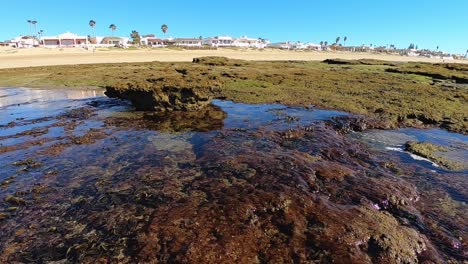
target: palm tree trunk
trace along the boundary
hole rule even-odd
[[[37,39],[37,27],[35,23],[34,26],[34,37],[33,44],[35,44]]]

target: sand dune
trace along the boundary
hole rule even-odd
[[[295,60],[318,61],[330,58],[355,59],[361,59],[366,58],[393,61],[419,61],[436,63],[443,60],[420,57],[413,57],[390,55],[366,53],[334,52],[300,51],[272,50],[274,49],[258,50],[226,49],[212,50],[186,50],[164,49],[145,49],[131,50],[109,49],[98,49],[94,52],[78,48],[54,49],[39,48],[29,49],[16,49],[4,47],[0,49],[0,68],[10,68],[38,66],[101,63],[137,62],[154,61],[191,61],[194,57],[209,56],[222,56],[230,58],[249,60]],[[448,62],[468,63],[468,60],[452,60]]]

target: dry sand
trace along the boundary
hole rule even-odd
[[[191,61],[194,57],[211,56],[222,56],[230,58],[249,60],[292,60],[319,61],[331,58],[352,59],[373,59],[404,62],[409,61],[418,61],[436,63],[443,60],[421,57],[412,57],[393,55],[366,53],[336,52],[300,51],[292,51],[271,49],[261,50],[228,49],[208,50],[186,50],[164,49],[143,49],[133,50],[111,49],[98,49],[94,52],[78,48],[52,49],[43,48],[23,49],[19,49],[0,47],[0,68],[10,68],[38,66],[78,64],[102,63],[138,62],[153,61],[169,61],[173,62],[184,61]],[[468,60],[451,60],[446,62],[468,63]]]

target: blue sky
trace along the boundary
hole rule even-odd
[[[289,0],[285,1],[273,0],[207,0],[185,1],[136,0],[130,1],[108,0],[83,1],[21,0],[2,0],[0,11],[0,40],[9,39],[21,34],[29,34],[29,26],[26,20],[33,19],[38,21],[37,28],[45,31],[44,35],[55,35],[68,31],[84,35],[92,34],[88,23],[91,18],[97,22],[96,35],[111,35],[108,28],[111,23],[117,24],[116,35],[127,36],[133,28],[143,34],[154,33],[161,36],[160,26],[164,23],[169,26],[168,36],[179,37],[191,37],[221,35],[226,34],[234,36],[244,35],[266,38],[272,41],[310,41],[318,43],[322,40],[333,42],[337,36],[347,36],[349,45],[373,44],[378,45],[394,44],[400,47],[406,47],[411,43],[415,43],[421,48],[433,49],[437,46],[446,51],[456,53],[464,53],[468,48],[468,0],[447,0],[443,1],[429,0],[415,0],[411,1],[397,0],[388,1],[374,0],[337,0],[333,1],[321,0]]]

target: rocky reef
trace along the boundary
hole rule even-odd
[[[383,128],[392,127],[439,127],[455,132],[468,134],[468,121],[466,114],[468,69],[466,65],[456,64],[398,63],[364,59],[356,61],[334,59],[321,62],[285,61],[250,61],[236,60],[220,57],[195,58],[192,62],[149,62],[139,63],[80,65],[40,67],[0,70],[0,86],[35,87],[105,87],[109,96],[130,100],[138,110],[161,111],[189,111],[199,109],[207,105],[211,97],[246,103],[280,103],[288,105],[303,106],[313,105],[321,108],[341,110],[382,120],[385,124]],[[35,76],[32,79],[25,76]]]

